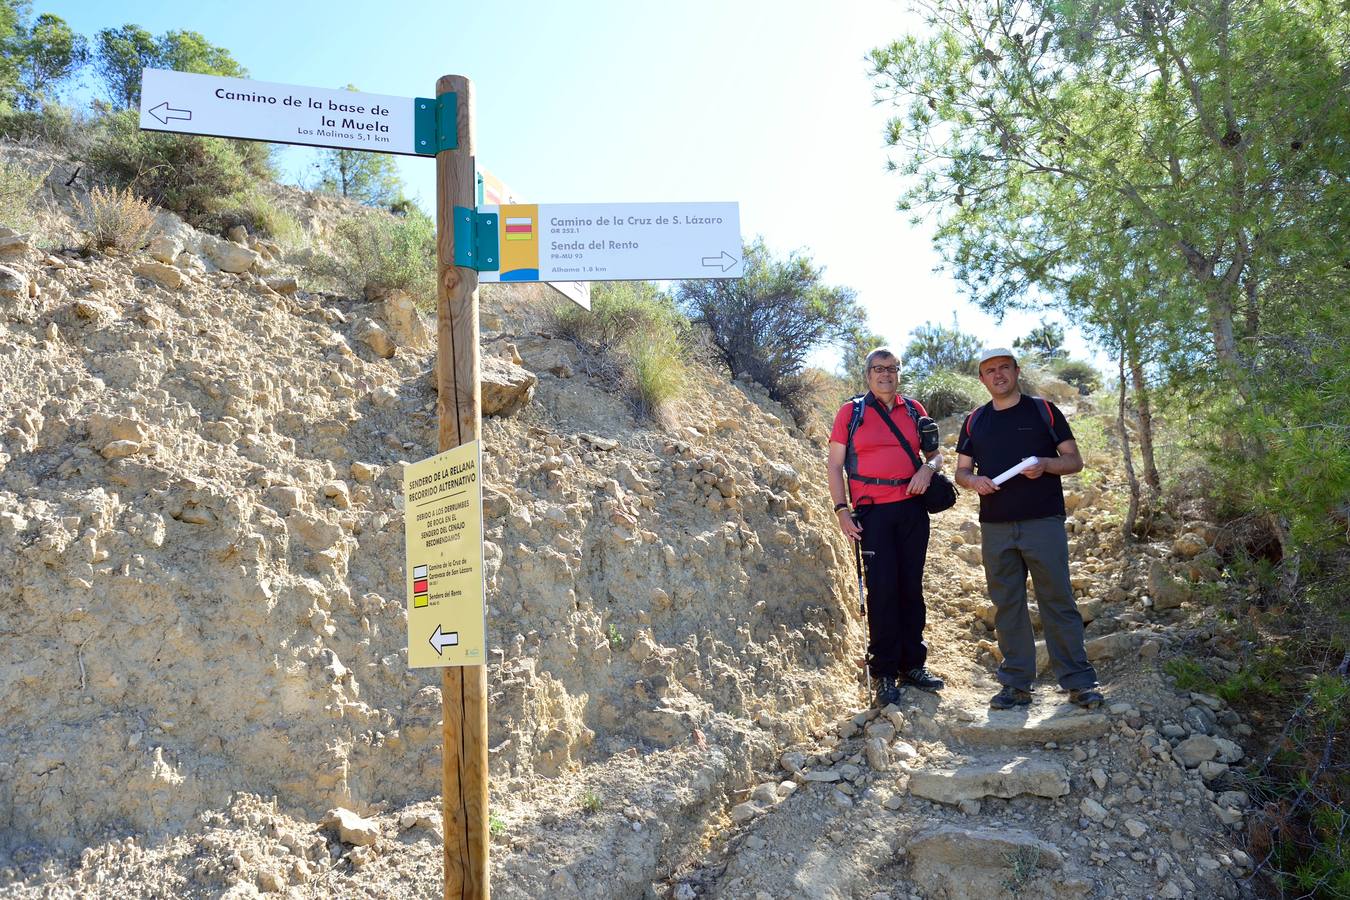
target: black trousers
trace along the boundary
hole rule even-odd
[[[910,500],[859,507],[859,520],[862,526],[862,549],[874,554],[865,558],[868,605],[869,641],[868,655],[870,670],[874,676],[890,676],[925,665],[928,649],[922,638],[926,620],[923,592],[923,573],[930,532],[929,515],[919,498]]]

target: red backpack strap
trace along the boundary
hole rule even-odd
[[[968,437],[973,438],[973,428],[976,420],[981,412],[991,404],[987,403],[972,410],[966,421],[966,431]]]
[[[1052,440],[1052,444],[1057,448],[1059,442],[1054,425],[1055,418],[1052,406],[1048,400],[1038,397],[1032,397],[1033,401],[1037,408],[1038,412],[1050,435]]]

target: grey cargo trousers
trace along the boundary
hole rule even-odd
[[[982,522],[982,555],[989,595],[995,607],[995,623],[998,645],[1004,657],[996,675],[1000,683],[1030,692],[1036,676],[1035,636],[1027,605],[1026,579],[1029,572],[1033,581],[1052,671],[1061,686],[1067,689],[1087,688],[1097,684],[1096,672],[1086,658],[1083,621],[1077,607],[1069,577],[1067,536],[1063,517],[1059,516],[1000,523]]]

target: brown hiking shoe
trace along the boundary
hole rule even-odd
[[[1069,699],[1071,703],[1085,709],[1095,709],[1104,703],[1104,696],[1097,688],[1097,684],[1086,688],[1071,689],[1069,693]]]
[[[990,701],[990,708],[1002,710],[1011,709],[1017,706],[1029,705],[1032,701],[1032,694],[1028,691],[1016,688],[1010,685],[1005,685]]]

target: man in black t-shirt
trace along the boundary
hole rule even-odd
[[[983,560],[990,597],[995,606],[995,629],[1003,659],[996,676],[1004,687],[989,703],[996,710],[1029,704],[1036,673],[1035,637],[1027,605],[1026,579],[1029,572],[1033,580],[1051,665],[1059,684],[1070,692],[1071,702],[1089,709],[1103,704],[1095,671],[1086,658],[1083,623],[1070,585],[1064,501],[1060,477],[1081,471],[1083,463],[1068,423],[1057,407],[1045,400],[1022,395],[1017,382],[1020,371],[1012,351],[994,347],[981,353],[978,375],[993,399],[967,416],[958,439],[956,483],[979,494]],[[993,479],[1020,465],[1020,471],[998,484]]]

